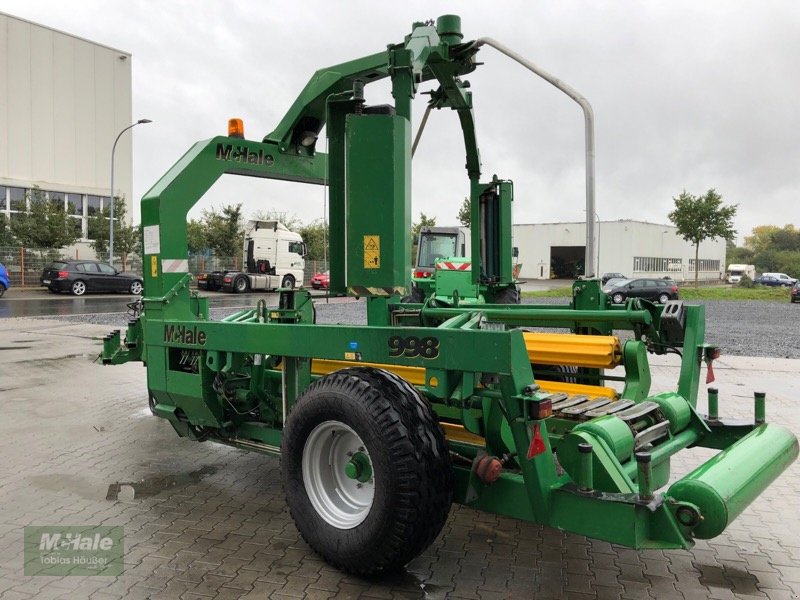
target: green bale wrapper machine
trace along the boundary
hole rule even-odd
[[[313,548],[337,567],[362,575],[399,567],[423,551],[439,534],[453,502],[636,548],[691,548],[694,539],[717,535],[797,457],[798,441],[787,429],[764,422],[764,395],[756,395],[755,421],[740,424],[719,419],[716,392],[710,390],[708,416],[696,412],[701,370],[718,356],[719,349],[704,343],[704,308],[673,301],[661,307],[639,299],[612,306],[595,279],[576,281],[569,305],[505,305],[501,299],[514,296],[511,238],[512,182],[496,177],[482,180],[467,74],[476,69],[479,44],[462,40],[460,18],[450,15],[415,25],[404,41],[381,52],[316,72],[275,130],[259,142],[245,139],[241,130],[196,143],[142,199],[145,292],[140,315],[104,340],[104,363],[145,362],[152,412],[168,421],[179,435],[280,456],[286,499],[298,529]],[[188,211],[223,173],[329,186],[330,293],[366,298],[367,326],[316,325],[313,301],[306,289],[280,290],[278,306],[259,305],[211,322],[207,299],[190,290],[185,223]],[[456,111],[463,131],[472,210],[471,255],[436,280],[437,290],[421,303],[404,302],[410,278],[411,105],[420,85],[432,83],[429,107]],[[680,376],[675,390],[652,393],[647,354],[680,353]],[[669,486],[671,456],[694,445],[721,450],[714,458]],[[389,77],[394,105],[369,106],[364,98],[365,85]],[[316,150],[323,126],[329,142],[327,155]],[[632,339],[622,342],[614,332],[633,331]],[[571,334],[543,332],[546,328],[570,328]],[[606,373],[619,366],[625,376]]]

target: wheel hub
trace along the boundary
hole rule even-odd
[[[362,440],[352,428],[338,421],[326,421],[316,426],[308,437],[303,448],[302,465],[303,480],[307,495],[314,509],[326,522],[339,529],[353,529],[367,518],[373,503],[375,491],[375,479],[369,454]]]

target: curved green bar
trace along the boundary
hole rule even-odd
[[[709,539],[717,536],[798,457],[798,441],[788,429],[772,424],[764,424],[675,483],[669,488],[667,495],[676,500],[694,504],[700,509],[702,520],[692,532],[696,538]]]

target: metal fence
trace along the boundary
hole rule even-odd
[[[21,247],[0,247],[0,262],[7,268],[11,285],[15,287],[28,287],[40,285],[40,278],[43,270],[55,261],[75,259],[63,250],[41,249],[32,249]],[[189,257],[189,271],[194,274],[213,271],[239,270],[243,267],[241,257],[224,257],[195,255]],[[313,261],[307,260],[304,273],[304,284],[308,285],[312,277],[317,273],[328,271],[328,261]],[[142,274],[142,262],[140,257],[133,255],[126,257],[125,271]],[[121,257],[115,257],[115,266],[121,269],[123,265]]]

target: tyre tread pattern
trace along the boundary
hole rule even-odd
[[[298,400],[290,415],[284,433],[284,441],[292,436],[293,424],[309,402],[303,401],[321,390],[342,392],[362,403],[382,433],[382,439],[388,448],[395,475],[396,492],[393,513],[385,524],[382,539],[361,556],[344,557],[332,552],[296,510],[287,492],[287,499],[291,515],[305,541],[326,560],[340,570],[364,576],[397,569],[405,565],[429,546],[439,534],[447,519],[453,496],[453,473],[444,434],[428,401],[417,389],[401,378],[385,370],[365,367],[354,367],[335,372],[312,383]],[[282,469],[284,485],[286,492],[289,473]]]

